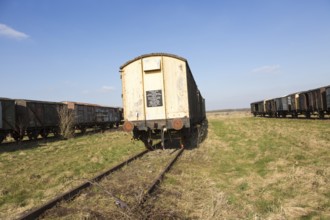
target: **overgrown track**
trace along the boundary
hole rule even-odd
[[[160,174],[153,182],[148,188],[145,194],[140,200],[139,204],[142,205],[147,199],[151,194],[152,193],[153,193],[157,186],[162,180],[165,175],[170,169],[174,164],[182,153],[184,149],[183,147],[182,150],[181,148],[172,160],[171,160],[165,168]]]
[[[161,182],[164,176],[175,163],[185,149],[172,149],[170,150],[160,150],[150,151],[146,150],[138,154],[110,169],[102,173],[71,190],[57,197],[41,206],[23,214],[19,219],[28,219],[65,217],[79,215],[80,218],[83,213],[88,213],[87,215],[107,217],[118,217],[118,213],[130,216],[144,216],[145,214],[141,212],[145,203]],[[105,199],[108,200],[106,208],[100,208],[97,206]],[[134,160],[137,161],[129,166],[125,166]],[[113,203],[109,210],[107,207]],[[119,169],[122,171],[113,173]],[[156,173],[160,174],[155,178]],[[166,164],[165,169],[163,164]]]
[[[48,207],[40,213],[32,215],[28,218],[24,216],[19,219],[33,219],[38,217],[42,219],[55,219],[59,218],[70,219],[94,218],[101,219],[139,219],[152,216],[153,210],[150,205],[157,199],[157,194],[153,194],[165,175],[175,163],[184,150],[175,148],[163,150],[158,148],[153,151],[146,151],[143,156],[112,174],[107,176],[100,181],[97,178],[87,182],[88,186],[92,185],[94,186],[84,190],[80,190],[79,195],[75,196],[73,200],[66,199],[60,200],[64,202],[58,201],[56,206],[50,209]]]
[[[82,190],[92,186],[92,183],[100,181],[101,179],[110,174],[118,170],[132,161],[140,157],[141,157],[149,151],[147,150],[144,151],[137,154],[125,161],[102,173],[98,175],[92,179],[61,195],[51,200],[43,205],[24,214],[20,217],[18,219],[22,220],[35,219],[41,216],[45,211],[54,207],[59,203],[63,201],[67,201],[73,198],[81,192]]]

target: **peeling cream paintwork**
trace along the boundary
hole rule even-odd
[[[122,69],[123,106],[124,108],[124,119],[129,121],[144,120],[153,120],[189,117],[189,108],[187,88],[186,63],[182,60],[173,57],[161,56],[150,56],[152,57],[142,58],[137,60],[129,64]],[[153,90],[161,90],[163,105],[156,107],[147,107],[146,98],[146,92]]]

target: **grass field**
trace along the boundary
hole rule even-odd
[[[248,112],[212,113],[208,114],[209,126],[207,139],[197,148],[190,149],[185,152],[171,172],[167,175],[158,192],[158,201],[152,201],[152,209],[165,218],[196,219],[330,219],[330,120],[301,120],[258,118],[251,117]],[[20,147],[13,151],[1,148],[0,163],[1,175],[0,196],[0,219],[7,219],[16,215],[20,212],[41,204],[55,195],[62,192],[126,158],[143,149],[142,143],[136,142],[131,142],[128,134],[120,132],[107,132],[64,141],[49,143],[39,143],[39,147],[29,146],[25,149]]]
[[[29,145],[7,146],[4,147],[0,145],[0,178],[1,182],[0,187],[0,219],[6,219],[15,217],[23,211],[40,205],[45,202],[94,176],[99,173],[143,150],[144,150],[143,144],[136,142],[131,142],[131,136],[123,132],[115,131],[83,136],[73,139],[46,143],[42,141],[28,144]]]
[[[167,179],[163,189],[163,200],[159,200],[159,207],[168,207],[168,210],[178,210],[180,216],[187,216],[200,219],[330,219],[330,121],[257,118],[252,117],[247,113],[213,113],[208,115],[209,123],[209,136],[197,149],[185,152],[176,169]],[[167,204],[173,204],[170,208]]]

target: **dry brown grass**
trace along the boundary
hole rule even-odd
[[[59,120],[60,134],[65,138],[72,138],[74,134],[74,122],[75,118],[73,111],[69,109],[65,106],[64,106],[58,110]]]
[[[146,203],[142,208],[135,208],[134,204],[141,196],[151,177],[158,175],[159,168],[163,167],[166,151],[154,152],[153,156],[147,160],[141,160],[129,167],[125,168],[124,172],[109,177],[109,182],[101,187],[96,187],[92,190],[84,193],[77,199],[79,205],[62,204],[60,209],[51,216],[55,219],[200,219],[330,219],[330,153],[330,120],[301,120],[257,118],[251,117],[248,112],[231,112],[227,113],[214,113],[208,114],[209,123],[208,138],[196,148],[187,149],[156,192]],[[98,154],[100,148],[81,155],[89,158],[90,164],[105,163],[110,155],[117,154],[113,147],[106,156]],[[99,141],[115,143],[129,142],[129,136],[118,133],[109,137],[102,137]],[[107,192],[117,196],[130,204],[130,211],[119,209],[113,203],[114,199]],[[15,157],[23,158],[32,157],[29,153],[24,151],[17,154],[6,154],[15,161]],[[81,144],[88,145],[90,140],[84,139],[77,142],[71,141],[72,148]],[[67,169],[63,174],[69,178],[78,174]],[[48,151],[49,156],[57,150],[58,146]],[[61,190],[56,186],[49,185],[49,189]],[[147,167],[146,172],[142,172],[141,166]],[[17,211],[18,206],[12,206],[12,211]],[[83,171],[89,167],[82,167]],[[86,178],[86,174],[79,177]]]
[[[245,112],[241,113],[213,113],[207,116],[210,122],[208,139],[198,148],[190,151],[186,151],[174,170],[169,174],[161,188],[160,199],[156,203],[155,207],[162,207],[167,210],[181,210],[187,218],[199,219],[330,219],[330,189],[329,185],[330,175],[330,137],[326,134],[330,133],[330,121],[275,119],[254,118]]]
[[[228,112],[207,112],[207,118],[210,120],[215,119],[232,118],[236,118],[251,117],[251,115],[250,111],[232,111]]]

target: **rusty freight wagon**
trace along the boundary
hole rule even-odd
[[[76,102],[64,102],[67,106],[69,110],[73,111],[74,121],[74,128],[80,130],[83,134],[87,128],[93,128],[98,127],[102,129],[106,129],[108,127],[112,128],[114,125],[118,125],[120,122],[120,113],[118,108],[101,106],[100,105],[84,103]]]
[[[309,95],[311,99],[312,107],[312,114],[316,114],[320,117],[318,118],[324,118],[325,114],[329,113],[328,109],[327,108],[327,102],[326,93],[327,87],[322,87],[320,88],[319,88],[312,90],[309,91]]]
[[[190,134],[192,130],[206,118],[205,113],[205,101],[200,92],[196,84],[186,59],[175,55],[162,53],[153,53],[140,56],[125,63],[120,68],[122,83],[122,93],[124,113],[124,123],[123,127],[125,131],[133,131],[133,137],[142,141],[149,150],[152,145],[152,140],[161,138],[163,147],[165,138],[180,138],[184,142],[185,138]]]
[[[96,120],[97,125],[101,127],[101,128],[105,128],[108,127],[113,128],[114,126],[118,127],[121,121],[121,113],[120,108],[103,106],[95,106]]]
[[[261,101],[254,102],[250,104],[251,108],[251,113],[255,116],[259,116],[257,115],[264,116],[265,116],[265,101],[263,100]]]
[[[269,116],[270,117],[275,117],[277,116],[276,111],[276,104],[275,99],[267,99],[269,100],[265,100],[265,114]]]
[[[286,97],[281,97],[273,99],[275,100],[276,116],[277,117],[281,117],[279,116],[285,117],[287,117],[285,116],[289,113],[288,104],[288,98]]]
[[[306,118],[310,118],[312,115],[317,116],[320,118],[324,118],[325,116],[330,114],[330,85],[322,87],[305,91],[298,92],[290,94],[284,97],[266,100],[264,101],[265,105],[264,109],[265,115],[279,117],[286,117],[286,115],[290,115],[294,118],[296,118],[300,115],[304,115]],[[255,115],[260,115],[261,103],[262,101],[251,103],[251,113]]]
[[[59,126],[60,122],[58,113],[60,109],[65,107],[64,103],[56,102],[52,102],[29,100],[15,100],[16,114],[16,129],[12,136],[16,140],[20,140],[26,135],[31,139],[36,139],[40,135],[45,138],[49,133],[53,133],[55,136],[59,134]]]
[[[288,104],[288,113],[292,115],[291,116],[296,118],[297,116],[298,118],[299,108],[299,93],[294,93],[286,96]]]
[[[4,98],[0,98],[0,143],[5,139],[7,135],[11,134],[15,129],[16,124],[15,126],[16,121],[15,118],[15,100]]]

